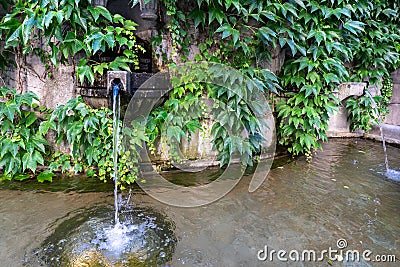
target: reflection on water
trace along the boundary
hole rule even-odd
[[[161,209],[175,222],[178,241],[173,260],[174,266],[300,266],[302,263],[265,262],[257,262],[257,252],[267,245],[274,250],[311,249],[321,251],[330,247],[335,249],[337,240],[343,238],[347,240],[349,249],[357,249],[361,251],[369,249],[375,254],[396,254],[399,258],[400,234],[400,184],[387,180],[383,173],[385,169],[383,151],[380,143],[352,139],[350,140],[336,140],[324,145],[324,150],[317,153],[310,164],[303,158],[271,170],[267,179],[259,190],[253,193],[248,193],[248,183],[252,177],[244,178],[236,188],[220,201],[204,207],[193,209],[174,208],[159,204],[147,196],[137,196],[135,201]],[[389,161],[393,168],[400,169],[400,150],[388,145]],[[355,263],[341,263],[345,266],[383,266],[365,262]],[[327,260],[323,263],[304,263],[305,266],[328,266]],[[184,179],[185,174],[175,174],[174,180]]]
[[[177,266],[328,266],[328,258],[322,263],[278,262],[261,262],[257,260],[257,252],[267,246],[271,249],[300,250],[304,249],[320,251],[331,247],[335,250],[337,239],[346,239],[349,249],[362,251],[368,249],[376,254],[393,254],[400,257],[400,184],[385,178],[384,154],[380,143],[357,139],[342,140],[338,139],[324,145],[324,151],[318,152],[309,164],[302,158],[272,170],[263,185],[254,193],[248,193],[248,186],[251,176],[246,177],[227,196],[212,204],[198,208],[177,208],[164,205],[141,193],[132,196],[132,200],[139,207],[149,207],[156,213],[155,217],[174,222],[175,226],[168,226],[177,240],[172,257],[168,264]],[[103,212],[96,213],[96,207],[113,204],[112,184],[107,192],[91,193],[62,192],[54,193],[42,191],[38,194],[31,190],[20,191],[0,189],[0,257],[4,266],[21,266],[24,259],[33,266],[29,256],[42,244],[42,250],[63,237],[92,240],[87,251],[89,257],[97,256],[101,258],[92,247],[102,248],[107,245],[108,236],[99,234],[90,222],[100,221],[104,224],[107,217],[112,224],[112,213],[103,218]],[[166,175],[170,179],[188,186],[200,184],[215,179],[218,174],[217,169],[196,174],[175,173]],[[388,155],[391,168],[400,172],[400,149],[388,146]],[[342,262],[333,266],[386,266],[385,264],[362,261],[358,263]],[[83,227],[92,227],[90,239],[78,234]],[[134,259],[128,260],[121,266],[137,266]],[[43,257],[46,263],[52,262],[50,253]],[[160,249],[157,260],[167,256]],[[137,227],[125,230],[134,233]],[[161,240],[157,237],[148,240]],[[161,247],[158,243],[153,248]]]

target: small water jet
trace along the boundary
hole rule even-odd
[[[119,135],[120,127],[119,129],[120,121],[120,92],[122,85],[120,79],[116,79],[112,81],[113,92],[112,90],[113,104],[113,163],[114,173],[113,177],[114,183],[114,203],[115,209],[114,220],[116,225],[120,224],[119,223],[118,212],[118,155]]]
[[[382,119],[380,115],[378,110],[378,106],[376,102],[371,94],[368,90],[365,90],[365,91],[367,95],[371,100],[375,111],[375,115],[378,121],[378,126],[380,130],[381,137],[383,150],[384,151],[385,167],[386,168],[385,175],[388,179],[395,181],[400,182],[400,171],[395,170],[390,168],[388,160],[388,156],[385,138],[384,135],[382,124]]]
[[[127,72],[113,72],[108,78],[113,115],[113,149],[112,153],[113,167],[112,178],[114,182],[114,208],[108,207],[97,207],[81,212],[72,218],[68,216],[66,220],[57,227],[53,234],[46,239],[35,253],[35,261],[39,262],[41,266],[69,266],[73,267],[84,266],[158,266],[163,265],[171,259],[176,241],[173,230],[175,226],[162,215],[148,208],[141,208],[129,203],[130,195],[126,201],[121,200],[123,194],[119,194],[118,158],[121,141],[121,100],[129,85]]]

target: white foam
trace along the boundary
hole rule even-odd
[[[400,182],[400,171],[392,169],[388,169],[385,174],[388,179],[398,182]]]

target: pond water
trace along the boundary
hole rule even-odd
[[[127,203],[121,213],[121,228],[116,233],[112,227],[113,217],[113,185],[85,179],[61,179],[51,184],[43,185],[27,182],[21,183],[9,182],[0,184],[0,266],[228,266],[328,266],[332,264],[326,255],[318,262],[279,261],[275,253],[273,260],[260,261],[266,250],[287,250],[286,259],[291,251],[315,250],[318,259],[322,250],[337,249],[337,240],[348,245],[342,249],[344,253],[348,250],[371,251],[370,259],[377,255],[400,257],[400,184],[385,178],[384,154],[380,143],[359,139],[336,139],[324,145],[324,150],[318,153],[309,164],[303,157],[272,169],[263,185],[254,193],[247,192],[251,175],[245,177],[227,196],[212,204],[197,208],[178,208],[161,204],[136,188],[131,196],[126,193],[121,201]],[[163,175],[172,181],[189,186],[204,184],[218,177],[219,170],[212,169],[199,173],[171,172]],[[362,258],[357,262],[350,262],[345,259],[340,262],[334,262],[332,266],[398,266],[397,263],[384,263],[369,262]],[[400,149],[388,145],[388,156],[391,169],[400,170]],[[122,231],[127,239],[115,244],[110,236],[119,236]],[[116,246],[116,250],[108,251],[107,246]]]

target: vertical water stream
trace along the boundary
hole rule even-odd
[[[117,226],[119,223],[119,219],[118,212],[119,214],[118,201],[118,148],[120,129],[119,130],[120,112],[120,96],[119,92],[120,88],[120,83],[113,85],[113,159],[114,175],[113,180],[114,178],[114,196],[115,214],[114,219]]]
[[[383,131],[382,124],[382,120],[379,113],[377,104],[374,99],[370,92],[367,90],[366,89],[366,93],[371,100],[373,104],[373,108],[375,108],[376,112],[376,117],[378,120],[378,125],[380,130],[382,143],[383,148],[385,157],[385,162],[386,172],[389,173],[390,169],[389,167],[387,151],[386,144]]]

